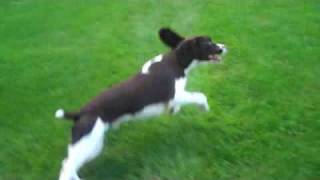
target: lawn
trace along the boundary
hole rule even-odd
[[[187,36],[203,34],[211,36],[216,41],[225,43],[230,50],[223,64],[197,68],[190,75],[188,89],[204,92],[208,96],[211,112],[203,113],[193,106],[186,107],[176,116],[165,115],[144,121],[130,122],[107,134],[105,149],[99,158],[85,166],[80,172],[80,176],[87,180],[302,180],[316,180],[320,179],[320,24],[320,4],[318,0],[243,0],[185,1],[181,0],[147,1],[69,0],[61,1],[39,0],[2,0],[0,6],[0,180],[52,180],[57,179],[62,160],[66,154],[66,147],[70,140],[71,122],[56,120],[53,115],[56,109],[62,107],[69,110],[77,109],[101,91],[139,71],[144,62],[153,57],[168,50],[158,39],[157,32],[160,27],[168,26]]]

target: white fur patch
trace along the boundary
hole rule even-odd
[[[189,104],[196,104],[202,108],[203,109],[207,111],[209,110],[209,107],[206,96],[202,93],[198,92],[189,92],[185,90],[187,80],[185,77],[181,78],[180,78],[175,81],[175,92],[174,97],[169,103],[169,107],[174,109],[174,113],[176,113],[180,110],[181,106]]]
[[[185,91],[185,89],[187,82],[187,78],[185,77],[177,79],[175,81],[175,93],[178,93],[182,91]]]
[[[69,145],[68,152],[68,157],[63,161],[62,170],[61,168],[59,180],[68,180],[79,179],[77,172],[81,167],[83,164],[91,160],[97,156],[101,151],[103,146],[104,134],[109,128],[109,124],[105,124],[102,120],[101,118],[98,118],[95,123],[95,124],[90,133],[82,137],[79,141],[72,145]]]
[[[152,65],[153,64],[161,61],[163,56],[161,53],[160,55],[159,55],[148,61],[143,65],[141,73],[144,74],[148,74],[149,72],[149,70]]]
[[[181,104],[180,104],[176,101],[177,99],[177,94],[180,94],[184,92],[185,90],[185,89],[187,82],[187,78],[185,77],[177,79],[175,81],[175,94],[172,100],[169,101],[169,107],[173,109],[173,114],[175,114],[179,112],[181,108]]]
[[[64,116],[64,110],[62,109],[58,109],[55,113],[55,117],[58,118],[63,118]]]
[[[117,128],[119,127],[121,123],[126,122],[132,119],[137,118],[141,119],[150,117],[159,115],[165,111],[166,107],[167,107],[165,103],[155,103],[157,104],[152,104],[145,107],[141,110],[138,112],[134,114],[127,114],[120,116],[117,120],[113,122],[112,127]]]

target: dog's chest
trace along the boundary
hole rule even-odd
[[[168,106],[167,103],[154,103],[156,104],[151,104],[144,107],[144,108],[137,112],[133,114],[127,114],[120,116],[117,120],[112,123],[112,126],[116,128],[120,126],[119,125],[130,120],[137,119],[143,119],[155,116],[157,116],[163,113],[167,110]]]

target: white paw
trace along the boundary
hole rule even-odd
[[[171,111],[171,114],[176,114],[180,111],[181,107],[182,106],[177,106],[179,105],[172,107],[170,111]]]
[[[207,102],[206,103],[200,106],[200,108],[204,111],[208,112],[210,109],[210,108]]]
[[[72,166],[70,168],[70,160],[69,162],[67,158],[62,161],[62,167],[60,171],[59,180],[81,180],[76,172]],[[71,145],[69,145],[68,150],[69,148],[69,153],[72,150]]]
[[[73,180],[82,180],[76,173],[73,178]]]
[[[204,111],[209,111],[210,109],[207,99],[207,97],[202,93],[199,92],[195,93],[195,94],[197,98],[199,107]]]

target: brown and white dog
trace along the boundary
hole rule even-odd
[[[133,118],[139,118],[159,115],[168,109],[173,113],[177,113],[183,105],[191,104],[195,104],[207,111],[209,107],[206,96],[200,92],[189,92],[185,89],[187,81],[187,75],[191,68],[199,64],[212,62],[213,63],[221,61],[221,55],[225,53],[226,49],[224,45],[214,43],[208,36],[197,36],[190,38],[184,38],[168,28],[162,28],[159,32],[159,36],[163,43],[170,47],[172,50],[165,54],[159,55],[144,64],[141,71],[126,81],[112,87],[99,95],[77,112],[66,112],[61,109],[57,110],[55,114],[56,118],[64,118],[73,120],[74,124],[72,128],[72,142],[68,148],[68,157],[64,159],[60,173],[59,180],[79,180],[77,172],[81,167],[85,163],[93,159],[101,152],[103,145],[105,132],[111,127],[117,126],[120,122],[127,121]]]

